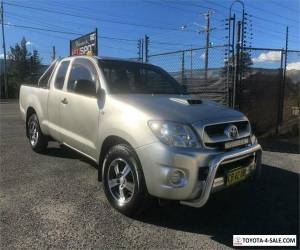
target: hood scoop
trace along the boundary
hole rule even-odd
[[[188,99],[187,102],[191,105],[202,104],[202,100],[198,99],[199,100],[195,99]]]
[[[170,98],[170,100],[176,102],[186,105],[193,105],[202,104],[202,100],[198,99],[186,99],[174,98]]]

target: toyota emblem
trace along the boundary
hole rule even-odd
[[[226,127],[224,131],[224,133],[227,137],[231,139],[235,139],[237,138],[239,134],[238,132],[238,128],[234,125],[230,125]]]

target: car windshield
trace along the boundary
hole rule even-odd
[[[176,80],[174,79],[167,73],[160,68],[156,66],[134,62],[121,61],[113,60],[99,60],[100,66],[103,72],[108,85],[109,89],[112,94],[128,94],[132,93],[139,94],[185,94],[184,90]]]

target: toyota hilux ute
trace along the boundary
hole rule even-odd
[[[53,62],[39,80],[38,85],[34,86],[22,85],[20,91],[20,108],[22,117],[26,123],[26,133],[33,151],[40,152],[46,149],[49,140],[54,140],[90,158],[98,164],[98,178],[102,181],[106,197],[113,207],[124,214],[134,216],[143,211],[154,197],[170,200],[176,200],[183,204],[195,207],[203,207],[212,193],[248,179],[256,179],[259,175],[261,167],[261,148],[257,141],[246,116],[235,110],[210,101],[202,100],[194,96],[187,95],[181,85],[161,68],[150,64],[118,59],[82,56],[66,58]]]

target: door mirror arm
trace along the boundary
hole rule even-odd
[[[97,91],[97,95],[96,93],[97,98],[101,100],[102,99],[105,97],[105,90],[101,88],[100,87]]]

